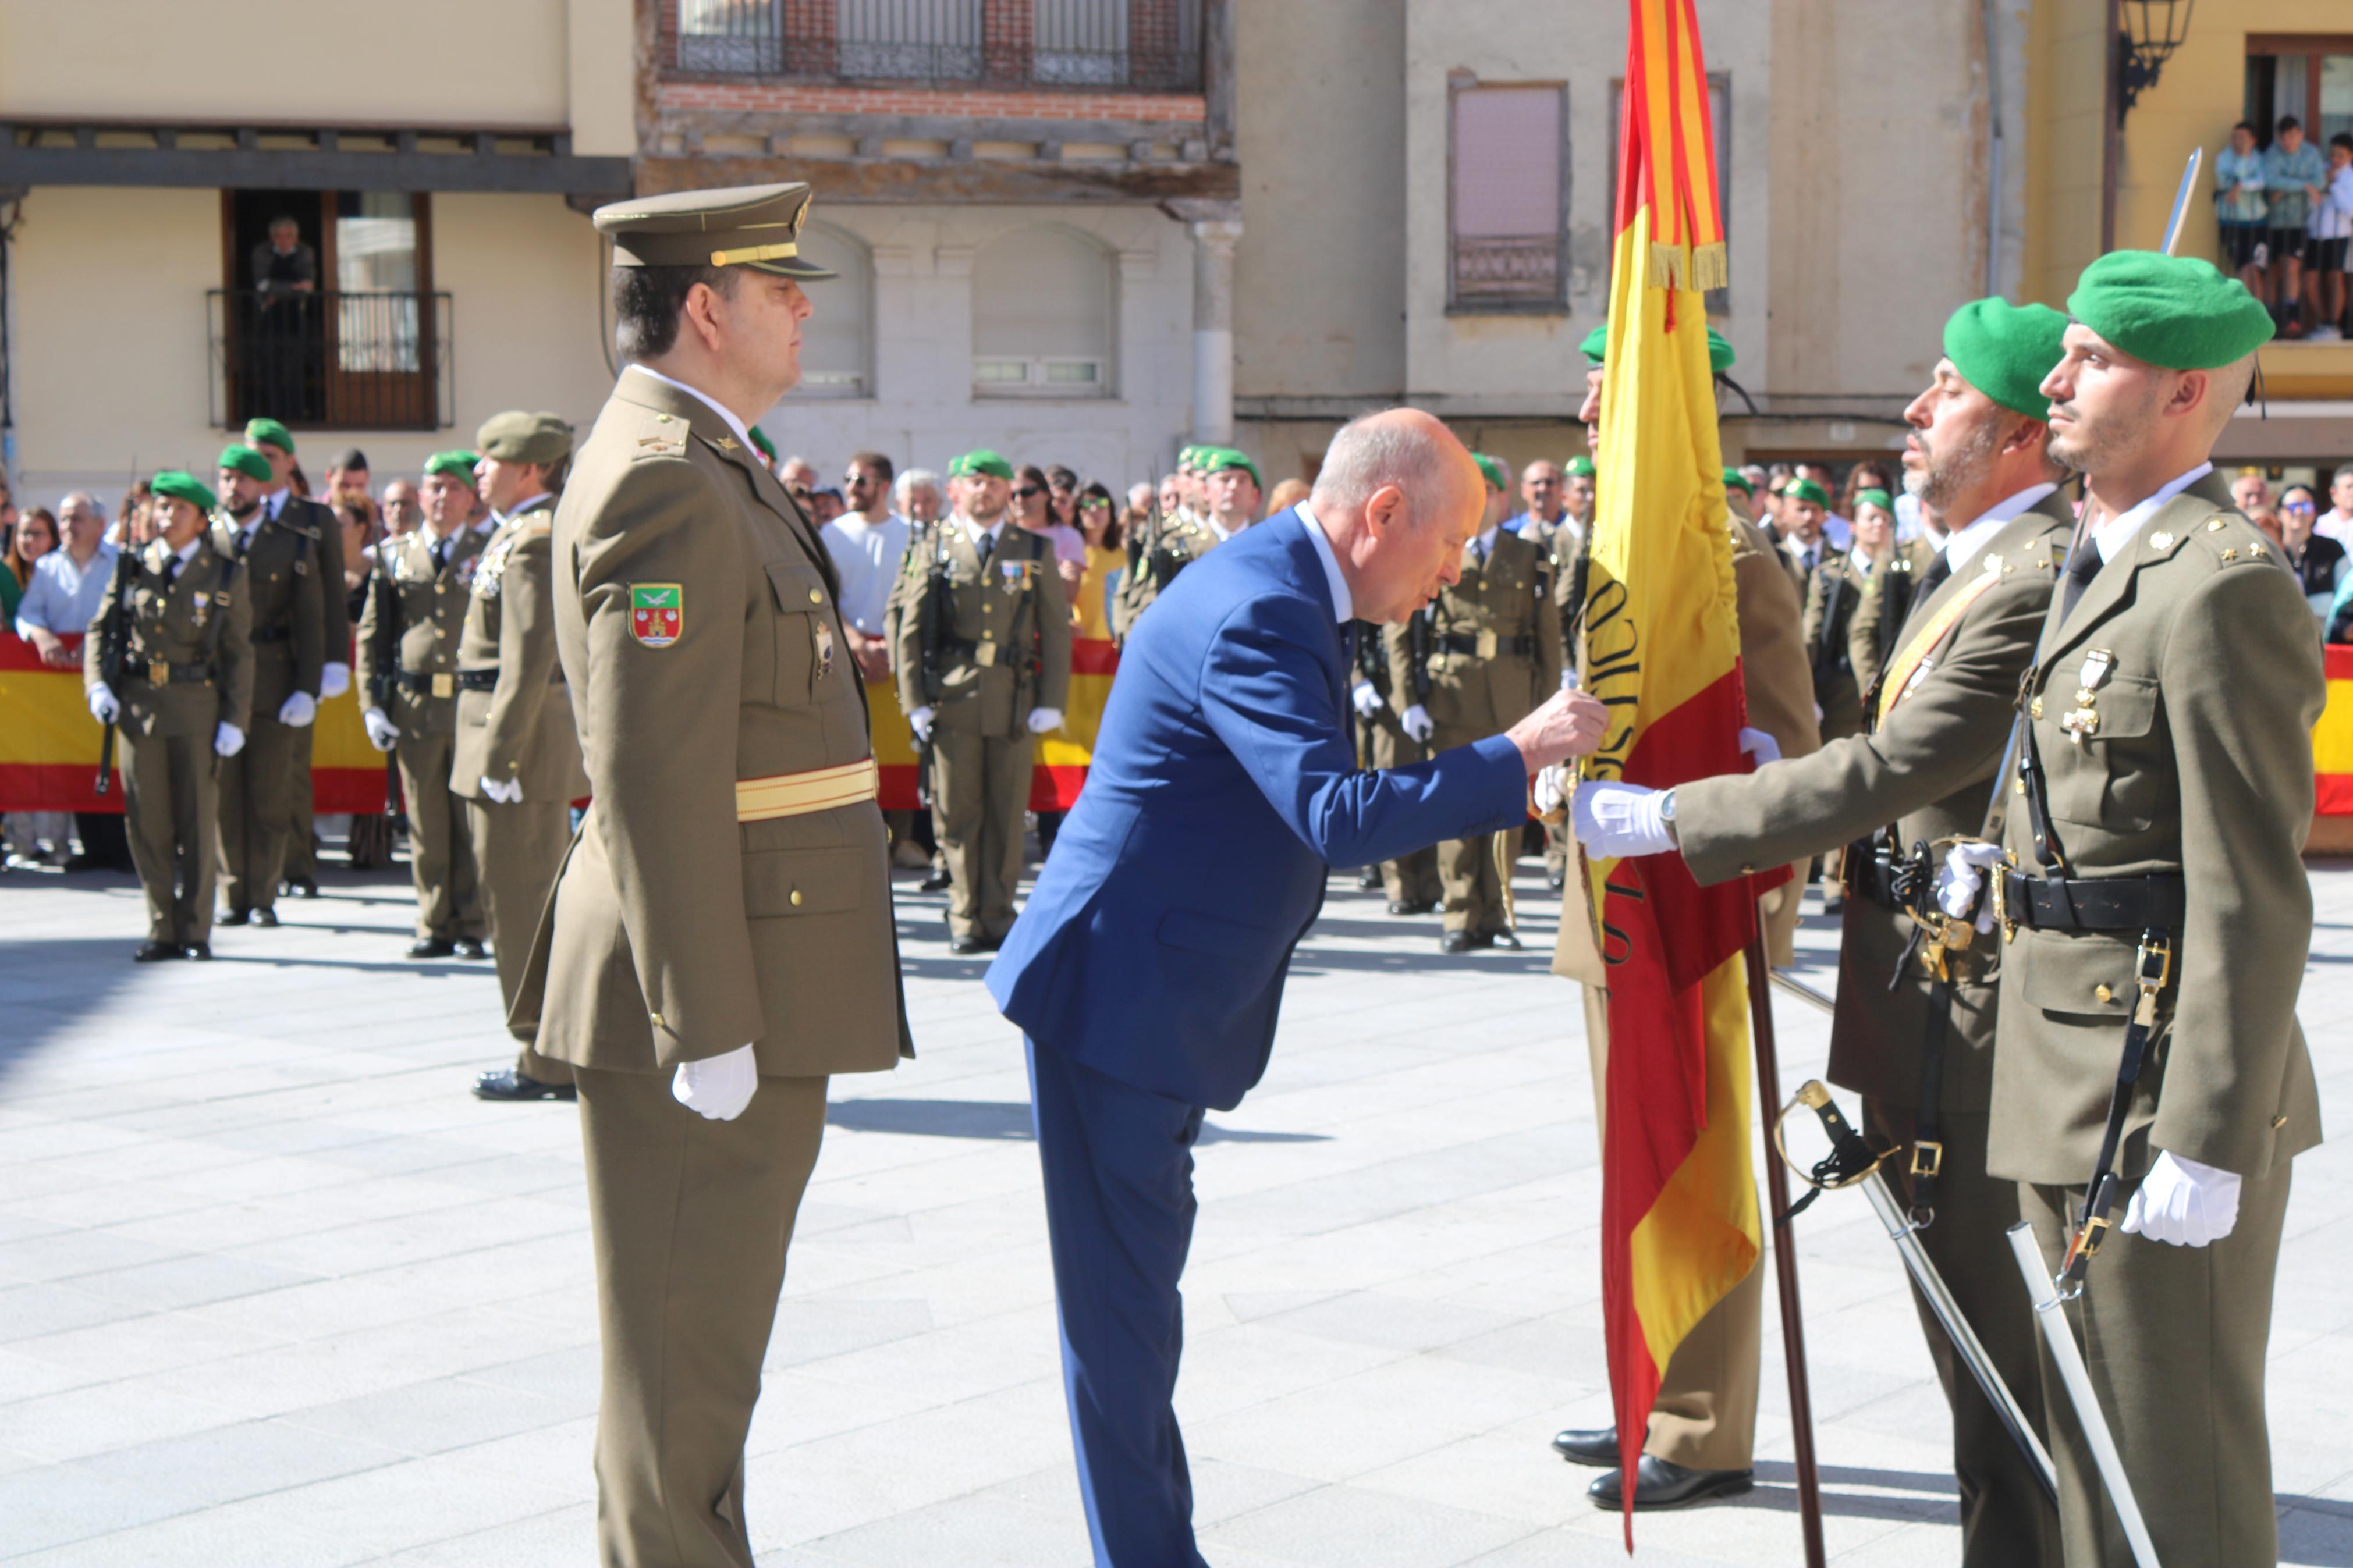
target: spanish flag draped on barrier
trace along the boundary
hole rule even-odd
[[[1737,736],[1746,721],[1733,575],[1702,289],[1724,286],[1726,252],[1718,212],[1704,70],[1691,0],[1631,0],[1599,468],[1601,475],[1585,614],[1585,681],[1610,709],[1612,727],[1583,774],[1664,788],[1698,777],[1746,770]],[[1634,1500],[1637,1465],[1664,1367],[1684,1334],[1757,1262],[1761,1246],[1750,1145],[1749,1032],[1744,951],[1756,933],[1757,879],[1698,888],[1678,855],[1587,864],[1589,896],[1609,978],[1602,1288],[1625,1499]]]

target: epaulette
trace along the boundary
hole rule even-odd
[[[2190,534],[2204,546],[2219,564],[2229,565],[2262,561],[2285,569],[2285,561],[2265,535],[2242,515],[2235,512],[2219,512],[2193,529]]]

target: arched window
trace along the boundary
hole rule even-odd
[[[802,330],[800,396],[814,398],[864,398],[873,395],[872,358],[873,273],[871,255],[864,244],[848,231],[812,220],[804,226],[797,239],[802,257],[838,272],[839,278],[805,285],[815,310]]]
[[[973,265],[974,379],[976,395],[1107,396],[1112,392],[1116,315],[1113,256],[1093,239],[1064,227],[1043,226],[1016,229],[981,248]]]

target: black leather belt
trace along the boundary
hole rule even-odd
[[[290,640],[292,635],[292,626],[281,625],[269,627],[257,627],[251,631],[249,640],[256,645],[280,642]]]
[[[1908,912],[1909,907],[1897,890],[1898,869],[1876,857],[1872,840],[1861,838],[1849,846],[1844,864],[1848,891],[1889,909]]]
[[[488,668],[458,671],[455,678],[458,688],[463,690],[487,691],[495,689],[500,672],[497,667]]]
[[[2084,879],[2031,877],[2014,870],[2002,873],[2005,920],[2027,929],[2140,933],[2150,930],[2180,931],[2186,916],[2186,881],[2179,875]]]
[[[438,672],[413,671],[403,668],[395,672],[395,680],[401,689],[415,694],[439,698],[452,696],[459,686],[461,678],[455,672],[447,671]],[[494,685],[496,671],[490,671]]]
[[[1436,640],[1437,648],[1451,654],[1481,654],[1480,634],[1452,633],[1440,634]],[[1495,637],[1493,644],[1493,654],[1482,657],[1497,657],[1507,654],[1518,657],[1534,657],[1536,640],[1533,636],[1522,635],[1511,637]]]
[[[207,661],[174,663],[159,660],[153,660],[129,667],[126,673],[132,681],[160,686],[208,683],[211,678],[211,664]]]

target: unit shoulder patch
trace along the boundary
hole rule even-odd
[[[641,645],[657,648],[670,647],[683,635],[683,595],[681,584],[632,584],[629,589],[632,635]]]

